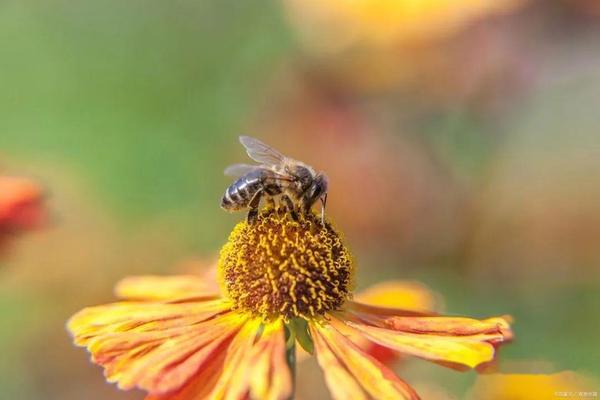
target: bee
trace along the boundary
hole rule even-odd
[[[265,199],[273,207],[283,204],[290,212],[294,219],[298,218],[297,212],[308,213],[317,200],[321,200],[321,220],[324,225],[324,213],[327,199],[328,179],[322,172],[317,173],[312,167],[284,155],[273,148],[257,139],[247,136],[239,136],[240,143],[244,146],[249,157],[260,164],[256,165],[244,164],[234,164],[225,169],[225,175],[239,178],[226,189],[221,201],[221,207],[225,210],[231,212],[249,208],[247,219],[251,223],[256,220],[261,199]]]

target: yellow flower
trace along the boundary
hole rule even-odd
[[[303,54],[310,58],[311,76],[317,76],[330,87],[342,92],[375,93],[404,87],[411,92],[422,93],[424,88],[428,93],[428,100],[445,101],[448,97],[452,99],[471,93],[473,89],[482,85],[481,80],[498,74],[498,71],[514,71],[514,57],[519,58],[514,49],[509,51],[489,38],[497,36],[498,23],[485,23],[485,19],[517,10],[526,0],[284,0],[286,14],[304,50]],[[474,41],[459,35],[480,20],[487,30],[474,32],[478,39]]]
[[[398,352],[457,368],[473,368],[493,361],[498,345],[513,338],[508,319],[500,317],[481,320],[461,317],[447,317],[425,311],[394,308],[399,302],[387,298],[396,286],[388,285],[380,288],[385,298],[371,292],[371,298],[384,307],[352,301],[354,263],[339,235],[329,223],[322,225],[319,216],[309,214],[294,221],[288,216],[272,209],[262,211],[255,223],[241,222],[235,227],[221,253],[218,266],[219,278],[223,295],[207,293],[201,279],[191,276],[161,278],[148,276],[128,278],[117,285],[117,296],[124,300],[116,303],[84,309],[71,318],[67,325],[77,345],[88,347],[94,362],[104,367],[107,379],[123,389],[141,388],[149,393],[147,399],[157,400],[240,399],[290,399],[293,395],[296,342],[317,358],[334,399],[419,399],[414,390],[364,349],[363,340]],[[408,303],[423,303],[423,299],[409,298]]]
[[[287,0],[286,3],[291,20],[295,24],[308,45],[330,51],[339,51],[352,46],[364,46],[387,47],[400,43],[415,44],[449,35],[461,29],[468,23],[489,15],[513,10],[525,0],[498,0],[494,1],[484,0]]]

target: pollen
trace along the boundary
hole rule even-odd
[[[321,317],[328,311],[337,310],[350,296],[353,279],[353,262],[349,252],[342,242],[340,236],[328,222],[323,225],[320,218],[314,214],[298,215],[297,220],[292,219],[288,213],[273,209],[262,210],[254,223],[240,222],[231,233],[228,241],[221,250],[219,262],[219,274],[222,287],[234,308],[265,320],[281,319],[288,320],[297,317],[309,320]]]

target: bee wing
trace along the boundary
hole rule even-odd
[[[289,181],[293,181],[292,177],[279,173],[275,171],[271,168],[269,166],[263,165],[237,164],[234,164],[229,166],[224,170],[224,174],[228,176],[235,177],[239,177],[258,169],[262,169],[269,170],[273,174],[272,179],[278,180]]]
[[[249,157],[259,163],[271,166],[277,166],[281,164],[285,161],[286,157],[278,151],[259,140],[248,136],[240,136],[239,141],[245,148]]]
[[[252,171],[261,168],[265,168],[259,165],[241,164],[234,164],[229,166],[224,170],[224,174],[228,176],[235,177],[239,177],[244,175]]]

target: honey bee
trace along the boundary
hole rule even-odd
[[[232,212],[244,209],[249,209],[247,218],[249,222],[253,222],[257,219],[260,202],[263,198],[274,207],[281,204],[288,209],[294,219],[298,218],[298,212],[308,213],[317,200],[321,200],[321,219],[324,224],[324,212],[327,199],[328,179],[322,172],[317,173],[313,168],[301,162],[288,157],[266,144],[257,139],[247,136],[240,136],[239,141],[245,148],[249,157],[260,164],[256,165],[242,164],[234,164],[225,169],[225,175],[239,178],[226,189],[221,201],[221,206],[224,210]]]

